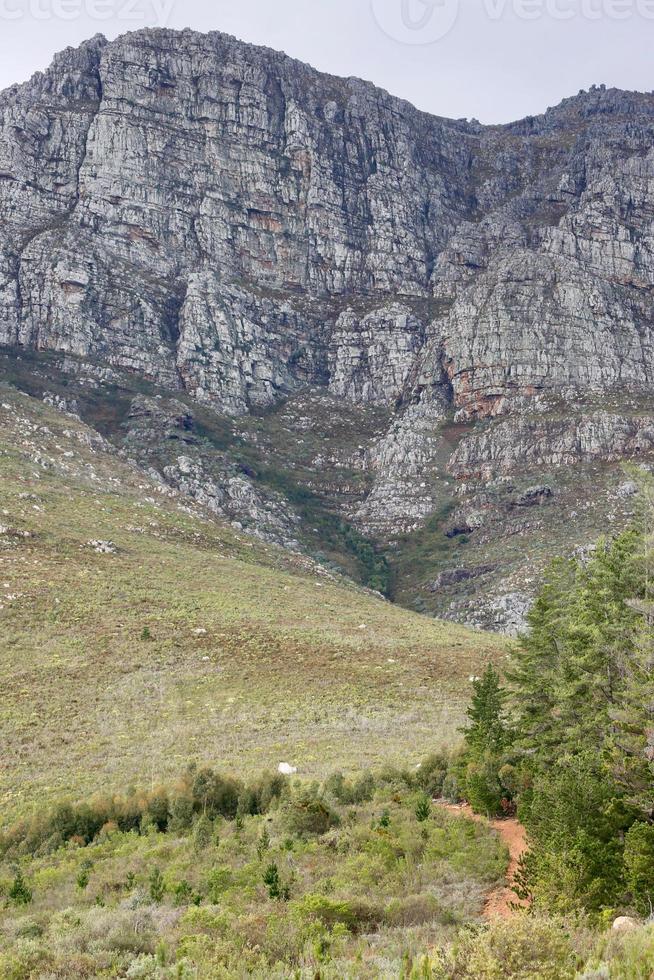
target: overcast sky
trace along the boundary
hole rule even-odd
[[[191,27],[200,30],[223,30],[245,40],[277,48],[334,74],[355,75],[368,79],[428,111],[447,116],[477,118],[486,123],[507,121],[536,113],[595,83],[651,91],[654,87],[654,0],[0,0],[0,88],[28,78],[34,71],[45,68],[56,51],[100,32],[110,37],[146,26]]]

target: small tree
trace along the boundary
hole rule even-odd
[[[15,876],[9,892],[9,899],[14,905],[21,906],[32,904],[33,894],[26,881],[20,868],[17,868]]]
[[[265,826],[257,844],[257,853],[259,861],[262,861],[265,854],[270,848],[271,842],[270,834]]]
[[[155,867],[152,871],[149,878],[149,890],[152,901],[157,904],[161,903],[165,894],[165,885],[162,873],[159,868]]]
[[[422,824],[427,821],[431,815],[431,802],[428,796],[425,794],[420,797],[416,805],[415,810],[416,819]]]
[[[193,845],[196,852],[200,853],[205,850],[211,845],[213,837],[213,823],[205,814],[201,814],[197,820],[194,828],[193,837]]]
[[[93,863],[87,859],[82,864],[76,880],[77,885],[80,890],[85,890],[88,886],[90,881],[91,873],[93,869]]]
[[[263,882],[268,890],[268,894],[270,898],[282,898],[283,890],[281,880],[279,876],[279,869],[273,861],[266,869],[263,874]]]

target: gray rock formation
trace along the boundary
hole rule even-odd
[[[365,82],[326,76],[283,55],[214,33],[139,31],[109,43],[102,36],[60,54],[46,72],[0,94],[0,345],[15,351],[57,353],[61,369],[88,387],[131,376],[234,420],[258,416],[307,391],[388,412],[388,426],[356,449],[366,468],[366,485],[339,483],[328,503],[384,545],[399,535],[415,534],[442,512],[441,534],[485,540],[509,513],[516,533],[568,505],[551,474],[565,467],[647,458],[654,453],[654,182],[654,95],[593,88],[538,117],[494,127],[431,117]],[[141,405],[126,439],[127,450],[148,460],[177,489],[287,546],[302,546],[298,514],[278,493],[266,491],[228,455],[210,460],[191,445],[173,459],[153,447],[153,419]],[[347,452],[305,460],[310,473],[344,470]],[[522,482],[511,500],[484,489],[489,483],[518,476]],[[458,554],[433,561],[463,568]],[[170,422],[158,418],[164,444]]]

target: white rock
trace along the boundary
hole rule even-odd
[[[633,931],[639,928],[640,923],[632,917],[626,916],[620,916],[613,921],[612,930],[618,932],[626,932]]]

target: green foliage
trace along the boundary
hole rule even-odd
[[[421,824],[430,818],[432,811],[431,799],[424,793],[418,800],[415,807],[415,812],[416,818]]]
[[[491,817],[503,813],[503,802],[506,798],[506,793],[499,776],[500,765],[497,758],[490,753],[474,761],[469,762],[465,770],[465,792],[466,798],[475,812]]]
[[[202,813],[197,819],[193,829],[193,843],[196,851],[201,852],[211,845],[213,837],[214,826],[212,822],[206,814]]]
[[[482,677],[474,680],[472,700],[467,712],[469,724],[464,731],[464,736],[469,758],[477,759],[489,753],[498,755],[505,749],[510,740],[505,717],[507,694],[502,688],[499,674],[492,664],[488,664]]]
[[[93,869],[93,862],[87,859],[82,862],[82,864],[76,880],[77,887],[81,890],[85,890],[88,886],[90,881],[91,873]]]
[[[8,894],[9,899],[15,906],[25,906],[31,904],[33,899],[33,893],[26,880],[21,869],[19,867],[16,872]]]
[[[453,761],[452,768],[458,787],[475,811],[490,816],[500,815],[509,809],[512,796],[509,786],[505,784],[500,773],[507,773],[507,754],[512,738],[506,718],[506,706],[508,695],[501,685],[500,676],[490,663],[486,668],[482,677],[473,681],[473,696],[467,712],[469,723],[464,730],[465,750],[461,757]]]
[[[632,825],[625,837],[624,858],[627,884],[634,902],[640,912],[650,914],[654,908],[654,826],[639,822]]]
[[[18,976],[95,977],[110,972],[117,976],[174,977],[177,963],[185,963],[183,976],[278,978],[319,969],[329,977],[360,976],[364,957],[368,975],[400,975],[404,946],[427,948],[438,936],[445,941],[454,924],[477,914],[484,891],[504,875],[506,852],[487,828],[433,809],[430,820],[416,823],[416,786],[399,788],[396,780],[385,786],[377,777],[375,799],[349,808],[348,818],[325,835],[307,834],[286,838],[286,801],[263,815],[241,816],[242,830],[236,832],[236,821],[221,821],[220,846],[197,850],[193,832],[183,834],[113,830],[97,839],[88,851],[67,845],[32,857],[24,872],[34,881],[35,901],[30,919],[41,931],[28,934],[24,909],[5,908],[0,949],[0,977],[8,973],[4,953],[18,956],[26,942],[42,945],[50,957],[46,968],[38,965]],[[84,860],[94,861],[91,886],[83,892],[75,884]],[[170,790],[171,801],[196,778],[193,770]],[[306,786],[290,798],[318,798],[315,786]],[[0,863],[0,888],[7,896],[11,879]],[[384,828],[378,827],[381,809],[387,811]],[[124,800],[141,797],[137,790]]]
[[[334,773],[327,778],[323,785],[323,794],[334,799],[341,805],[350,806],[368,802],[373,798],[376,785],[375,778],[372,773],[367,772],[354,779],[346,779],[342,773]]]
[[[292,834],[299,836],[315,835],[321,836],[340,823],[340,818],[324,799],[309,792],[304,792],[295,798],[288,801],[284,808],[284,820],[286,829]]]
[[[166,888],[162,872],[158,867],[154,867],[151,872],[149,878],[149,893],[150,897],[155,904],[160,904],[163,900],[166,890]]]
[[[558,911],[590,909],[597,910],[618,904],[623,891],[623,835],[633,817],[621,804],[609,771],[593,753],[564,757],[551,769],[536,775],[532,795],[527,808],[523,808],[521,814],[529,830],[531,848],[524,869],[529,890],[538,903]]]
[[[145,833],[151,830],[161,833],[184,833],[193,826],[193,836],[199,850],[210,845],[213,835],[213,821],[220,816],[229,820],[239,819],[238,810],[264,813],[277,804],[287,790],[287,781],[276,774],[261,777],[256,783],[246,785],[231,777],[223,776],[208,768],[198,770],[191,767],[172,789],[160,787],[148,793],[132,792],[126,796],[100,797],[88,803],[61,803],[51,810],[39,813],[30,820],[18,822],[0,835],[0,854],[17,852],[35,853],[43,847],[57,847],[70,840],[84,846],[96,841],[111,828],[124,832],[135,830]]]
[[[219,904],[224,893],[229,889],[232,879],[232,873],[229,867],[219,866],[212,869],[209,874],[207,879],[208,895],[210,901],[214,904]]]
[[[497,771],[497,783],[493,783],[492,767],[466,775],[466,791],[477,790],[491,802],[502,786],[520,799],[519,812],[529,832],[530,850],[521,870],[521,888],[543,907],[562,911],[587,909],[597,911],[633,900],[644,909],[651,886],[647,876],[648,832],[645,823],[654,812],[654,774],[647,754],[654,716],[654,685],[652,675],[654,636],[647,597],[650,574],[649,544],[632,529],[611,541],[601,541],[586,567],[577,562],[555,562],[529,616],[530,632],[521,638],[508,671],[515,735],[514,756]]]
[[[568,923],[558,919],[548,919],[521,914],[508,920],[497,920],[484,929],[464,930],[451,949],[442,951],[433,966],[432,980],[503,980],[508,977],[514,980],[572,980],[576,976],[579,957],[574,947]]]
[[[351,903],[344,901],[337,901],[320,894],[308,894],[298,901],[293,903],[293,912],[304,921],[310,921],[319,922],[328,929],[332,929],[338,925],[344,926],[349,931],[355,931],[357,924],[357,914]]]
[[[265,870],[263,874],[262,879],[268,890],[269,899],[289,901],[290,896],[290,887],[283,884],[280,876],[279,869],[276,863],[271,862]]]
[[[190,904],[194,896],[193,888],[187,880],[184,879],[175,885],[173,892],[175,905],[182,906]]]
[[[363,568],[365,584],[371,589],[387,595],[390,589],[391,575],[389,564],[385,556],[379,552],[371,542],[360,534],[355,528],[350,525],[341,524],[340,529],[346,549],[356,558]]]
[[[507,675],[515,694],[517,744],[544,765],[554,762],[563,752],[573,754],[590,750],[601,752],[610,749],[613,732],[612,715],[620,700],[624,662],[632,655],[638,616],[630,602],[643,590],[637,567],[638,536],[631,530],[611,542],[600,542],[594,557],[585,568],[576,562],[554,562],[529,618],[530,632],[521,638]]]
[[[270,835],[267,827],[264,827],[257,845],[257,854],[259,861],[263,860],[265,854],[270,849],[271,841]]]
[[[386,829],[390,828],[391,824],[391,817],[389,809],[384,809],[379,820],[379,827],[382,829]]]
[[[190,829],[193,823],[194,813],[194,802],[191,794],[180,793],[173,796],[170,801],[169,810],[170,814],[168,824],[168,830],[173,833],[182,833]]]
[[[450,760],[444,753],[435,753],[424,759],[415,776],[417,786],[432,798],[437,798],[443,795],[443,788],[450,766]]]

